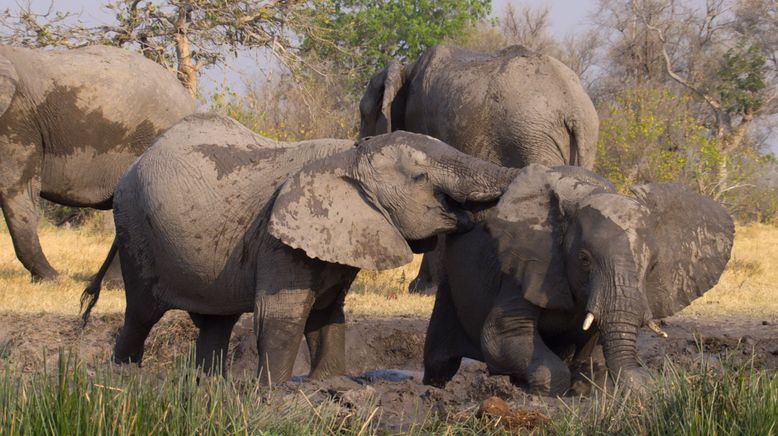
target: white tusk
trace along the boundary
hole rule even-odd
[[[664,338],[668,338],[668,334],[662,330],[659,324],[654,320],[649,320],[647,324],[647,327],[659,336]]]
[[[584,320],[583,325],[583,330],[586,331],[591,327],[592,323],[594,320],[594,315],[590,312],[588,312]]]

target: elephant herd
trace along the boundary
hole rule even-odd
[[[93,47],[58,52],[0,47],[0,200],[18,258],[36,281],[56,278],[37,241],[37,196],[69,206],[114,209],[116,236],[106,260],[83,294],[85,322],[99,295],[102,281],[112,262],[120,262],[126,297],[125,318],[114,347],[114,361],[140,363],[149,331],[168,309],[186,310],[198,329],[196,360],[207,372],[215,371],[226,351],[234,324],[243,313],[253,312],[259,359],[258,377],[264,382],[288,380],[303,336],[311,356],[311,377],[320,378],[346,373],[344,298],[359,269],[385,270],[409,263],[413,253],[427,253],[414,287],[437,292],[424,349],[424,383],[442,387],[454,376],[463,357],[485,361],[490,373],[509,375],[512,381],[540,394],[562,394],[571,387],[571,364],[595,358],[591,351],[601,344],[607,370],[638,387],[650,377],[635,357],[638,328],[680,310],[716,284],[729,258],[734,235],[733,221],[719,204],[679,185],[654,183],[633,187],[631,194],[618,193],[608,181],[592,173],[599,118],[575,74],[557,60],[516,46],[489,55],[445,45],[436,45],[408,66],[392,62],[372,77],[360,103],[360,140],[323,139],[289,143],[264,138],[221,115],[195,113],[195,103],[174,76],[144,57],[117,48]]]

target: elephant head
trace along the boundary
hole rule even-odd
[[[732,219],[719,204],[680,185],[655,183],[637,186],[632,189],[634,197],[617,194],[607,181],[585,170],[574,167],[547,168],[539,165],[532,165],[521,171],[499,202],[494,216],[486,221],[487,229],[497,244],[502,272],[516,280],[527,300],[543,308],[571,311],[586,315],[581,328],[587,331],[594,322],[600,332],[607,365],[611,373],[620,373],[628,380],[643,377],[637,360],[636,339],[639,328],[650,319],[669,316],[685,307],[716,284],[729,258],[734,235]]]
[[[397,132],[361,140],[356,148],[310,163],[286,181],[279,191],[271,212],[269,232],[287,245],[304,250],[308,256],[331,262],[376,270],[398,267],[412,261],[411,243],[426,241],[440,233],[467,229],[472,225],[470,213],[463,209],[466,203],[492,202],[500,197],[518,171],[497,166],[466,155],[431,137],[405,132]]]
[[[406,80],[406,68],[398,62],[392,61],[384,68],[376,73],[370,80],[365,93],[360,101],[360,137],[372,136],[402,129],[402,117],[395,117],[393,125],[392,109],[394,102],[398,100],[398,107],[404,105],[400,92]]]

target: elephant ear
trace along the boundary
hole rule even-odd
[[[646,283],[648,300],[654,317],[660,318],[672,315],[687,306],[695,299],[701,296],[717,283],[729,259],[734,237],[734,225],[732,219],[723,207],[713,200],[696,193],[681,185],[665,183],[652,183],[633,187],[632,191],[636,197],[651,213],[656,243],[656,262],[647,275]]]
[[[315,162],[288,179],[280,189],[270,215],[269,232],[288,246],[304,250],[309,257],[371,270],[382,270],[394,268],[407,264],[412,260],[412,252],[402,235],[389,220],[384,212],[377,209],[367,201],[359,186],[347,178],[342,170]]]
[[[493,214],[487,219],[485,225],[487,230],[496,244],[501,271],[506,275],[514,279],[521,288],[525,299],[538,306],[549,309],[568,310],[574,308],[574,301],[568,285],[565,271],[562,247],[563,214],[559,199],[553,189],[550,170],[542,165],[531,164],[520,171],[498,203]]]
[[[392,132],[392,105],[404,83],[404,68],[400,63],[393,61],[372,77],[360,102],[360,114],[361,120],[360,137],[371,136]]]
[[[18,81],[19,79],[15,68],[11,61],[0,54],[0,117],[4,114],[10,105],[16,92]]]

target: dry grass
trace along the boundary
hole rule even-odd
[[[737,226],[734,246],[730,261],[717,286],[684,310],[681,315],[704,316],[737,315],[778,318],[778,227],[761,224],[752,224],[747,226]]]
[[[6,227],[0,221],[0,312],[51,313],[78,315],[80,295],[89,278],[98,268],[108,250],[113,235],[88,227],[77,230],[41,226],[41,239],[43,247],[53,265],[63,274],[57,282],[38,284],[30,283],[29,276],[15,257]],[[778,228],[765,225],[738,226],[732,258],[718,285],[684,311],[682,315],[701,316],[717,316],[725,314],[778,317],[778,250]],[[358,277],[346,301],[346,310],[350,316],[429,316],[435,298],[428,296],[408,295],[406,288],[418,269],[420,258],[417,257],[411,265],[382,273],[363,271]],[[104,291],[95,309],[96,313],[122,313],[124,308],[124,296],[122,292]]]

